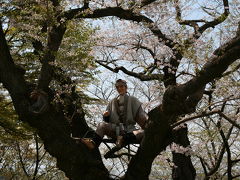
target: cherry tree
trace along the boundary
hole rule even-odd
[[[217,116],[211,121],[215,123],[223,143],[222,149],[227,152],[228,166],[227,174],[230,179],[237,175],[233,174],[232,169],[234,163],[238,162],[238,157],[232,160],[231,147],[235,150],[228,140],[230,135],[239,129],[239,124],[236,120],[240,110],[236,110],[234,115],[230,113],[232,108],[236,109],[236,105],[239,99],[238,94],[233,90],[233,99],[215,93],[218,82],[227,83],[222,79],[235,77],[235,81],[239,80],[239,58],[240,42],[239,13],[237,9],[237,2],[224,0],[212,3],[203,1],[201,4],[194,1],[175,0],[171,1],[150,0],[126,1],[113,1],[109,0],[103,1],[88,0],[80,1],[65,1],[51,0],[49,1],[31,1],[27,3],[20,1],[4,2],[11,4],[14,12],[15,9],[39,19],[35,11],[20,11],[27,7],[34,7],[35,3],[47,7],[47,16],[37,21],[32,22],[28,25],[39,22],[36,34],[41,32],[45,33],[44,40],[34,35],[29,40],[35,53],[40,67],[39,76],[36,81],[26,81],[25,72],[17,63],[10,45],[6,39],[5,23],[8,19],[8,14],[3,15],[0,32],[0,81],[9,93],[20,120],[27,123],[35,129],[45,145],[45,149],[57,159],[57,165],[71,179],[111,179],[108,171],[104,165],[98,150],[90,151],[82,144],[71,138],[71,134],[75,136],[82,137],[90,128],[86,122],[83,106],[84,102],[82,95],[77,94],[74,78],[69,77],[64,68],[55,64],[58,59],[58,52],[64,40],[64,35],[69,27],[67,23],[72,23],[86,19],[98,19],[106,22],[105,26],[113,22],[115,26],[115,31],[105,29],[104,38],[96,46],[92,54],[98,64],[115,73],[122,72],[143,81],[156,81],[165,86],[159,105],[149,111],[149,119],[144,137],[135,155],[128,164],[128,168],[123,179],[148,179],[154,159],[170,144],[173,151],[173,179],[194,179],[196,174],[190,156],[188,147],[190,143],[187,137],[187,128],[182,123],[195,119],[195,122],[200,122],[199,118],[215,115]],[[66,89],[68,93],[59,97],[61,102],[49,103],[46,109],[37,113],[31,110],[34,103],[30,97],[34,87],[43,97],[47,98],[48,102],[53,102],[57,94],[53,82]],[[199,156],[207,179],[219,168],[220,160],[210,166],[205,159]],[[209,103],[208,108],[196,115],[192,115],[199,107],[207,95]],[[223,132],[223,120],[227,121],[231,127]],[[78,59],[86,65],[86,58]],[[209,121],[205,121],[205,128],[209,127]],[[217,159],[222,159],[223,153]],[[231,33],[226,33],[226,28]],[[230,101],[232,106],[227,106]],[[91,69],[91,65],[85,67]]]

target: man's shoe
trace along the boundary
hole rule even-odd
[[[84,144],[86,145],[89,150],[93,150],[96,146],[94,141],[90,138],[80,138],[80,141]]]

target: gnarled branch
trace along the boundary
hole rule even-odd
[[[109,70],[113,72],[118,73],[120,70],[126,74],[137,78],[143,81],[156,80],[162,80],[163,76],[164,75],[158,74],[151,74],[147,75],[139,73],[138,73],[131,71],[128,70],[122,66],[113,68],[105,64],[100,61],[96,61],[96,62]]]

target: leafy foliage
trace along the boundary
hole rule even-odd
[[[32,128],[27,124],[20,121],[15,111],[9,95],[1,84],[0,105],[0,135],[1,149],[0,174],[7,177],[15,179],[26,179],[32,177],[43,179],[64,179],[64,173],[57,169],[55,159],[50,156],[44,149],[42,142],[38,139],[39,149],[33,144],[36,144],[36,130]],[[0,16],[4,24],[5,35],[13,58],[16,64],[27,71],[25,75],[26,80],[32,83],[36,83],[40,73],[42,60],[41,57],[44,52],[44,47],[47,43],[49,28],[57,23],[54,15],[56,13],[50,1],[12,1],[1,1]],[[89,55],[92,47],[96,42],[92,37],[96,30],[88,23],[84,21],[72,21],[67,24],[67,29],[57,55],[54,65],[56,70],[63,79],[70,77],[75,81],[71,86],[77,86],[78,91],[82,92],[89,82],[93,80],[93,76],[96,66],[93,60],[93,57]],[[71,94],[70,89],[61,87],[61,82],[56,81],[52,82],[51,86],[59,94]],[[83,98],[88,100],[88,97],[81,93]],[[38,163],[37,158],[42,159]],[[21,164],[20,158],[24,162]],[[34,173],[37,168],[37,174]],[[35,168],[37,162],[38,166]],[[67,106],[66,102],[63,103]]]

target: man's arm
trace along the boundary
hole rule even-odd
[[[148,119],[148,117],[146,113],[143,109],[142,106],[140,106],[137,112],[135,120],[142,129],[145,129],[146,124]]]

